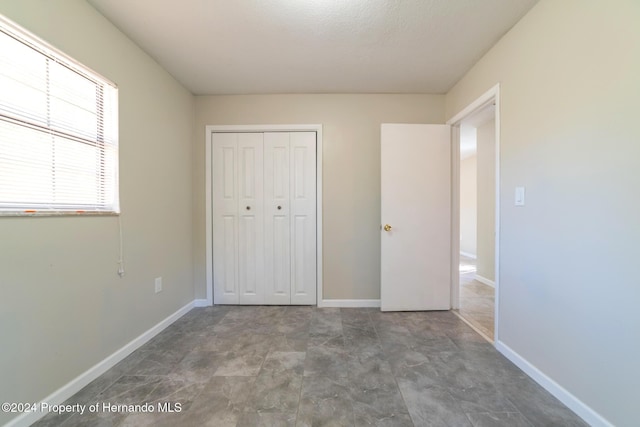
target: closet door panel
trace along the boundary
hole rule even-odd
[[[213,256],[214,304],[239,304],[238,275],[238,220],[237,216],[238,206],[237,159],[237,134],[226,134],[221,133],[212,135],[213,185]]]
[[[290,165],[289,154],[290,150],[289,133],[265,133],[264,140],[265,175],[264,184],[265,210],[265,303],[270,304],[291,304],[291,266],[290,243],[290,186],[289,169]]]
[[[291,292],[291,304],[316,304],[316,298],[316,150],[316,132],[292,132],[290,136],[290,168],[291,202],[291,242],[292,262],[291,275],[292,279]]]
[[[239,245],[239,265],[238,278],[240,295],[238,300],[242,304],[264,304],[264,212],[263,181],[264,177],[263,168],[264,159],[263,154],[263,133],[239,133],[238,138],[238,157],[239,195],[238,199]]]
[[[311,305],[316,303],[316,132],[270,132],[266,133],[214,133],[212,137],[213,193],[213,231],[214,303],[219,304],[288,304]]]

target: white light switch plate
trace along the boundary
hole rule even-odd
[[[515,190],[515,206],[525,206],[525,187],[516,187]]]

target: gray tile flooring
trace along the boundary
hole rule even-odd
[[[180,413],[113,413],[103,412],[57,416],[50,414],[34,425],[43,426],[426,426],[470,427],[475,426],[586,426],[579,418],[507,360],[451,312],[382,313],[377,309],[321,309],[313,307],[237,306],[216,306],[193,310],[71,398],[68,403],[137,404],[167,402],[181,405]]]

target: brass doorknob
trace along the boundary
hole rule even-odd
[[[389,225],[389,224],[385,224],[387,225],[384,225],[383,230],[389,232],[392,228],[393,227]]]

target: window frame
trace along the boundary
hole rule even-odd
[[[46,126],[34,125],[15,117],[4,114],[0,120],[8,125],[12,123],[29,132],[44,132],[53,137],[59,137],[78,143],[86,143],[95,147],[97,156],[102,159],[109,150],[113,152],[110,156],[113,162],[109,175],[109,179],[101,178],[92,186],[94,195],[104,192],[112,192],[113,196],[108,201],[86,204],[81,203],[82,193],[76,187],[77,198],[71,202],[65,203],[56,202],[46,203],[35,201],[21,204],[0,200],[0,217],[49,216],[111,216],[120,214],[119,163],[119,116],[118,107],[119,99],[118,86],[110,80],[106,78],[0,14],[0,34],[4,38],[5,34],[32,49],[48,61],[52,61],[74,72],[92,82],[96,89],[96,121],[98,125],[95,138],[85,138],[80,134],[62,132],[49,122]],[[112,137],[107,141],[104,136],[106,129],[111,130]],[[53,95],[48,87],[46,93],[47,100]],[[109,87],[109,94],[105,96],[105,90]],[[104,97],[109,96],[113,98],[107,101]],[[55,172],[51,173],[54,180]]]

